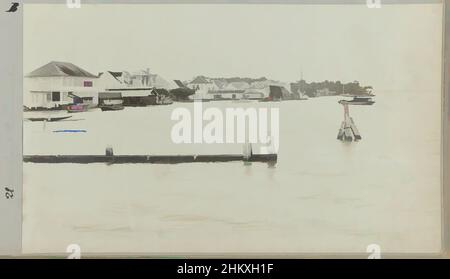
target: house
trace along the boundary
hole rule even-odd
[[[99,87],[104,88],[102,89],[111,88],[124,87],[128,85],[125,82],[123,76],[124,78],[123,72],[119,72],[108,71],[104,72],[100,72],[98,75],[99,78],[98,83]]]
[[[101,87],[106,89],[129,88],[163,88],[168,90],[173,89],[179,86],[173,81],[168,81],[163,78],[157,74],[151,74],[149,69],[145,70],[137,71],[132,74],[127,71],[108,71],[99,73],[99,83]]]
[[[163,88],[168,90],[170,89],[177,88],[177,85],[172,81],[168,81],[163,78],[157,74],[150,73],[150,69],[148,68],[144,70],[137,71],[131,74],[125,71],[124,73],[125,81],[127,81],[129,86],[134,87],[144,87]]]
[[[97,85],[98,77],[71,63],[65,62],[53,61],[33,71],[25,76],[24,85],[24,106],[33,109],[49,109],[60,108],[65,105],[73,103],[73,97],[80,96],[92,100],[97,98],[98,92]]]
[[[99,74],[99,85],[102,90],[106,92],[116,92],[121,94],[124,106],[143,106],[159,104],[166,104],[171,102],[168,99],[168,90],[179,87],[175,81],[168,82],[159,75],[150,73],[149,69],[131,73],[127,71],[123,71],[119,72],[115,71],[107,71]]]
[[[218,89],[215,83],[203,76],[196,76],[190,83],[189,81],[188,87],[195,90],[203,91],[208,92],[206,91]]]
[[[217,90],[219,89],[215,83],[203,76],[196,76],[192,81],[188,83],[188,87],[194,90],[195,90],[195,94],[189,97],[195,100],[196,99],[212,99],[211,95],[207,94],[211,91]]]

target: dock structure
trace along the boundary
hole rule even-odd
[[[52,164],[61,163],[87,164],[92,163],[121,164],[169,164],[192,163],[214,163],[240,161],[247,162],[261,162],[273,165],[277,163],[277,154],[229,154],[207,155],[114,155],[111,146],[106,149],[105,155],[23,155],[23,162],[30,163],[48,163]]]
[[[106,155],[27,155],[23,156],[23,162],[38,163],[68,163],[83,164],[96,163],[119,164],[136,164],[140,163],[155,164],[168,164],[191,163],[206,163],[239,161],[250,162],[261,162],[272,163],[277,161],[277,154],[252,154],[252,156],[247,158],[246,156],[238,154],[227,154],[225,155],[114,155],[110,156]]]
[[[349,116],[349,113],[348,104],[342,104],[344,108],[344,120],[341,124],[337,137],[337,139],[343,141],[350,142],[354,140],[357,141],[362,139],[361,135],[360,134],[352,117]]]

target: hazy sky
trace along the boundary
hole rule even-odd
[[[383,5],[381,9],[370,9],[363,5],[213,5],[194,4],[188,5],[153,5],[133,4],[91,5],[83,4],[81,9],[69,9],[64,5],[26,4],[24,8],[24,71],[27,73],[53,60],[71,62],[93,73],[108,70],[135,70],[148,68],[167,79],[189,79],[199,74],[215,77],[229,76],[265,77],[285,81],[299,80],[301,70],[306,81],[336,80],[349,81],[357,80],[366,85],[373,85],[375,89],[404,90],[438,90],[441,78],[441,32],[442,10],[440,4],[424,5]]]

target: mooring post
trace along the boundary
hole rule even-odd
[[[347,141],[353,141],[353,134],[351,129],[349,111],[348,104],[343,104],[344,108],[344,140]]]
[[[252,155],[252,147],[251,143],[245,143],[243,146],[243,157],[245,161],[249,161]]]
[[[338,133],[337,138],[339,140],[343,140],[344,136],[345,121],[344,120],[341,124],[341,126]]]
[[[350,126],[352,130],[353,134],[355,138],[355,140],[361,140],[362,138],[353,120],[354,119],[350,117],[349,119],[350,123]]]
[[[111,146],[107,146],[109,147],[106,147],[105,154],[107,156],[111,156],[115,155],[113,153],[113,148]]]
[[[348,104],[343,104],[344,108],[344,121],[347,123],[349,116],[349,111]]]

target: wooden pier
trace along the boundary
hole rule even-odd
[[[224,155],[27,155],[23,156],[23,162],[36,163],[49,163],[53,164],[60,163],[67,163],[84,164],[95,163],[118,164],[169,164],[192,163],[208,163],[231,162],[236,161],[269,163],[273,164],[277,162],[277,154],[252,154],[250,156],[239,154],[228,154]]]

